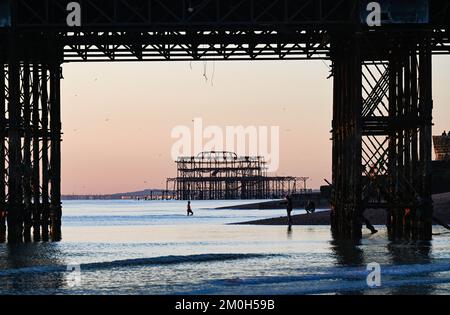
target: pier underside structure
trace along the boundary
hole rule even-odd
[[[346,47],[340,44],[332,52],[334,79],[333,125],[333,198],[332,230],[338,237],[356,239],[361,238],[361,228],[364,221],[364,209],[371,208],[385,209],[386,213],[389,237],[393,239],[427,239],[431,237],[432,214],[431,185],[431,137],[433,103],[432,99],[431,68],[432,54],[429,36],[422,36],[419,40],[415,39],[393,39],[391,48],[386,44],[388,51],[381,52],[370,38],[353,37],[348,39]]]
[[[3,64],[0,74],[0,107],[3,114],[0,118],[2,138],[0,149],[0,159],[3,181],[0,182],[0,191],[2,203],[0,233],[0,240],[5,240],[5,219],[8,224],[8,237],[10,241],[19,240],[49,240],[49,231],[53,240],[58,240],[61,236],[61,190],[60,186],[61,168],[61,147],[60,94],[61,64],[58,58],[45,61],[31,61],[23,62],[15,58],[9,60],[8,64]]]
[[[181,157],[176,161],[177,167],[177,177],[167,179],[168,186],[172,182],[175,194],[175,198],[179,200],[212,200],[235,199],[272,199],[282,198],[287,195],[301,192],[300,183],[300,178],[294,177],[268,176],[266,162],[264,158],[260,156],[238,156],[234,153],[228,152],[203,152],[196,156],[188,157]]]
[[[331,60],[334,83],[332,137],[333,144],[332,231],[336,238],[360,239],[364,208],[374,207],[386,212],[390,238],[430,239],[432,210],[431,193],[431,150],[432,94],[431,67],[432,55],[450,54],[450,0],[391,1],[401,6],[395,9],[389,0],[380,1],[384,10],[382,27],[368,27],[362,17],[367,15],[366,5],[369,1],[347,0],[80,0],[81,26],[70,27],[67,23],[69,0],[0,0],[0,106],[3,113],[0,117],[0,165],[3,179],[0,183],[0,240],[12,242],[34,239],[60,240],[61,234],[61,155],[60,86],[62,64],[69,62],[170,61],[181,60]]]

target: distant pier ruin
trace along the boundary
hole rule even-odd
[[[197,156],[183,157],[179,157],[176,162],[177,168],[177,177],[167,179],[166,189],[167,191],[173,187],[174,199],[183,200],[210,200],[233,199],[262,199],[281,198],[288,194],[299,193],[306,190],[306,177],[279,176],[268,176],[267,171],[266,162],[263,156],[239,156],[235,153],[223,151],[219,152],[212,151],[199,153]]]

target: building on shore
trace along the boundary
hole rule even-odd
[[[450,158],[450,130],[448,135],[445,130],[441,136],[433,136],[433,140],[435,153],[437,162],[438,161],[449,160]]]
[[[444,131],[441,136],[433,136],[433,140],[435,155],[435,159],[432,163],[432,185],[433,193],[442,193],[450,191],[450,130],[448,134]]]

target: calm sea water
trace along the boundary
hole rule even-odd
[[[227,225],[230,223],[284,215],[284,210],[214,210],[215,207],[237,204],[243,201],[193,202],[194,217],[185,217],[185,202],[169,201],[64,201],[63,241],[56,243],[34,243],[11,246],[0,244],[0,294],[416,294],[450,294],[450,235],[436,226],[434,240],[430,243],[411,243],[393,244],[386,241],[386,231],[380,226],[380,233],[372,236],[367,231],[360,245],[332,243],[328,227],[294,226],[291,231],[284,226]],[[367,285],[367,265],[373,261],[381,265],[381,286],[372,290]],[[68,265],[74,266],[75,271],[68,271]]]

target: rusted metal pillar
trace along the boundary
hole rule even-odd
[[[432,166],[432,111],[433,107],[432,90],[432,55],[430,45],[430,39],[426,39],[422,44],[419,54],[419,111],[421,120],[420,129],[420,153],[421,165],[420,170],[421,182],[419,203],[416,216],[418,221],[417,232],[418,238],[422,240],[430,240],[432,237],[432,222],[433,208],[431,184]]]
[[[21,169],[22,164],[21,135],[21,114],[20,93],[21,89],[20,82],[20,63],[17,57],[14,34],[9,41],[10,49],[8,68],[8,89],[9,93],[8,106],[9,121],[8,136],[8,176],[8,198],[7,209],[8,243],[15,243],[23,241],[23,211],[24,209],[22,187],[22,173]]]
[[[61,68],[59,62],[54,62],[50,68],[50,89],[51,93],[50,102],[50,128],[51,150],[50,168],[51,174],[51,205],[50,209],[51,231],[51,236],[53,241],[57,241],[61,239],[61,218],[62,214],[61,201],[61,110],[60,112],[61,104],[60,86],[61,74]]]
[[[389,238],[394,241],[403,239],[426,240],[431,239],[432,213],[433,209],[431,194],[431,135],[432,115],[431,70],[431,51],[425,47],[420,47],[417,61],[416,45],[409,45],[414,48],[404,47],[398,51],[394,51],[389,62],[389,121],[388,134],[389,138],[388,171],[388,181],[389,193],[387,197],[388,211],[387,223]]]
[[[407,56],[405,61],[404,78],[404,115],[408,121],[413,118],[413,108],[412,93],[414,82],[412,81],[415,70],[412,67],[412,60],[415,56],[411,54]],[[412,144],[412,135],[414,131],[410,124],[406,124],[404,132],[404,156],[403,173],[406,180],[413,188],[415,185],[412,174],[412,151],[414,148]],[[410,239],[411,229],[411,216],[410,216],[412,209],[404,209],[402,221],[402,237],[405,239]]]
[[[331,225],[333,236],[337,239],[361,239],[362,212],[361,185],[362,164],[361,159],[361,112],[362,106],[361,83],[361,54],[359,40],[356,35],[351,35],[345,38],[336,38],[333,47],[333,56],[334,86],[332,135],[333,145],[333,185],[332,204]]]
[[[41,102],[42,106],[41,113],[42,147],[41,151],[42,171],[42,196],[41,194],[42,202],[42,211],[41,220],[42,240],[47,241],[49,240],[49,226],[50,214],[49,191],[50,176],[49,163],[49,128],[48,117],[49,113],[48,108],[49,104],[48,99],[48,73],[47,66],[43,63],[41,74]]]
[[[49,226],[51,230],[52,240],[57,241],[61,239],[61,144],[60,89],[61,70],[59,62],[43,63],[23,61],[16,53],[15,38],[11,35],[9,41],[9,58],[7,66],[2,65],[0,73],[0,109],[3,113],[0,117],[0,136],[2,140],[0,146],[0,198],[1,202],[0,215],[0,241],[5,241],[6,235],[9,243],[36,240],[49,240]],[[8,184],[4,182],[8,173]]]
[[[413,239],[426,240],[431,239],[432,198],[431,200],[431,116],[432,106],[431,83],[431,53],[416,40],[393,40],[385,54],[374,56],[369,54],[364,62],[363,81],[363,88],[365,95],[363,102],[363,208],[387,210],[387,226],[389,239],[393,241]]]
[[[403,216],[399,212],[403,210],[399,206],[401,196],[400,193],[399,178],[400,172],[398,164],[399,163],[398,144],[400,140],[398,133],[398,127],[394,128],[390,127],[388,131],[389,136],[388,155],[388,185],[389,189],[388,200],[388,208],[387,225],[389,238],[392,240],[399,236],[399,232],[401,228],[401,221]],[[403,100],[399,97],[399,91],[403,82],[401,78],[401,74],[403,70],[401,61],[398,56],[392,54],[389,63],[389,110],[388,115],[392,120],[399,116],[399,107],[402,106],[398,104]]]
[[[23,162],[22,166],[23,176],[22,184],[24,197],[24,240],[27,242],[31,241],[32,215],[32,209],[31,172],[32,165],[31,164],[31,107],[30,74],[30,65],[26,61],[23,65],[22,77],[23,109],[22,129],[23,141]]]
[[[0,243],[6,242],[6,197],[5,172],[6,164],[5,155],[6,149],[5,145],[6,137],[6,116],[5,118],[6,110],[6,84],[5,82],[6,78],[5,74],[6,72],[5,65],[0,61]]]
[[[24,202],[23,217],[24,228],[23,232],[24,240],[27,242],[31,241],[32,212],[31,209],[31,139],[31,105],[30,82],[30,66],[26,61],[23,66],[21,82],[22,84],[22,114],[23,112],[22,123],[23,149],[23,155],[22,170],[23,174],[22,185]]]
[[[32,176],[31,183],[33,198],[33,237],[34,241],[39,241],[41,238],[41,225],[42,221],[41,219],[42,209],[41,202],[40,179],[40,109],[40,81],[41,77],[40,72],[40,67],[37,63],[33,63],[33,71],[32,78],[33,76],[32,89],[32,158],[33,162],[32,167]]]
[[[418,106],[419,102],[418,87],[418,66],[417,57],[415,53],[411,58],[411,117],[419,117],[419,113]],[[411,181],[414,187],[419,187],[421,179],[417,171],[419,168],[419,148],[417,128],[414,128],[411,133]],[[413,207],[410,214],[408,223],[410,231],[410,237],[417,240],[417,216],[416,218],[417,208]]]

